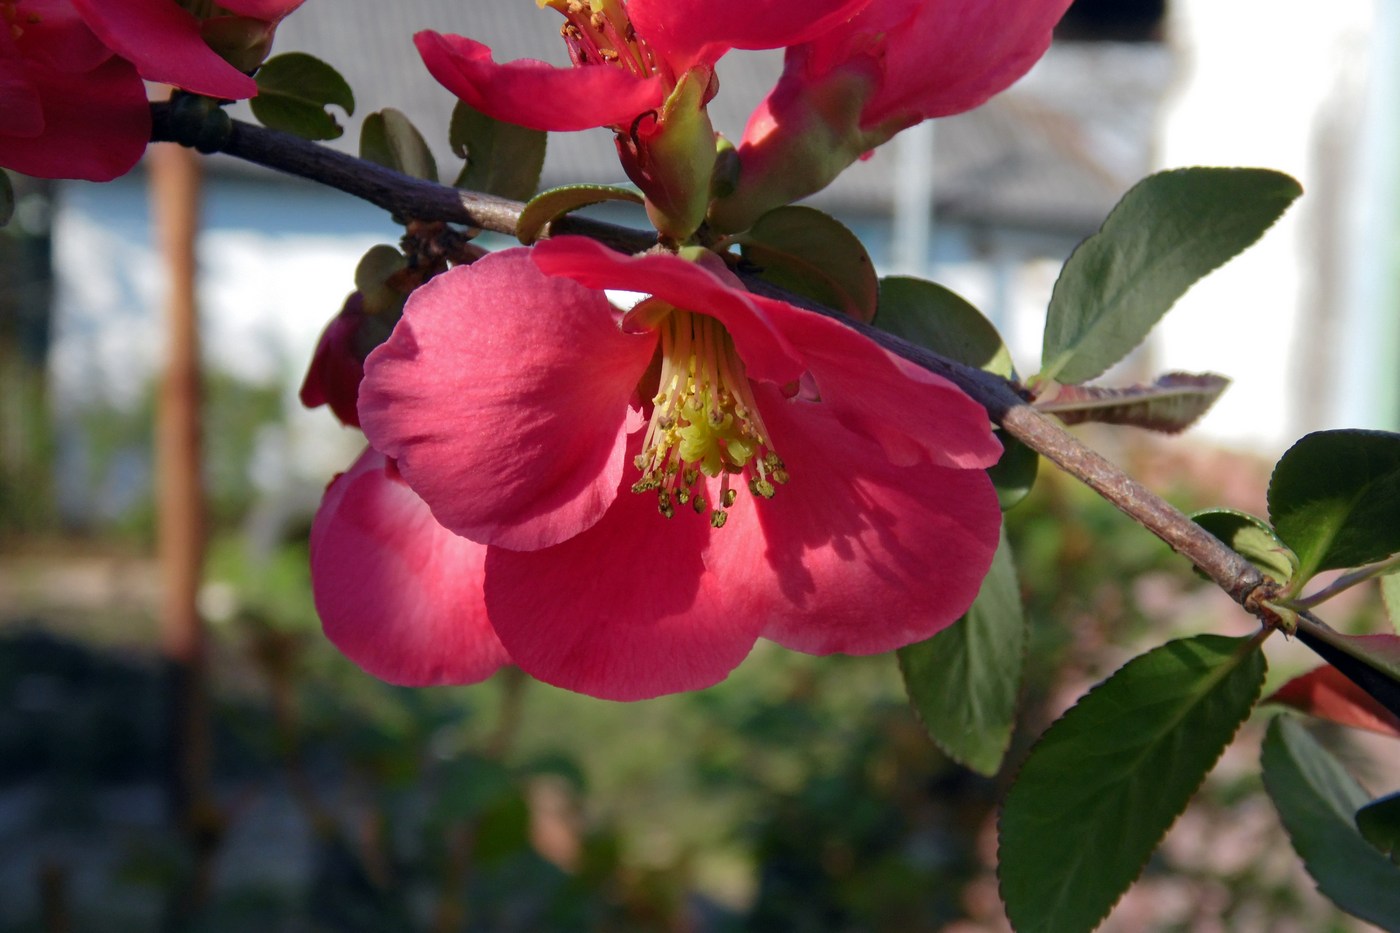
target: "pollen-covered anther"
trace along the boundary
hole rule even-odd
[[[653,410],[641,453],[632,460],[642,476],[632,487],[634,492],[660,490],[663,515],[674,514],[674,503],[692,503],[697,514],[703,514],[708,504],[701,475],[721,480],[711,519],[712,527],[722,528],[739,492],[729,484],[742,475],[753,496],[770,500],[788,476],[772,446],[754,400],[751,387],[730,336],[719,322],[705,315],[668,308],[660,320],[661,362],[658,388],[652,398]]]
[[[574,65],[608,65],[622,68],[643,77],[656,73],[660,63],[645,44],[638,39],[621,0],[540,0],[541,5],[550,6],[565,16],[567,22],[561,32]]]

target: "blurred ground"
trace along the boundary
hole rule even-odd
[[[187,907],[199,870],[169,805],[168,672],[155,647],[156,575],[139,536],[9,538],[0,554],[0,930],[210,930],[1004,930],[994,877],[994,805],[1029,742],[1062,709],[1133,654],[1181,633],[1249,630],[1249,621],[1146,534],[1077,486],[1046,473],[1031,500],[1009,513],[1033,634],[1023,716],[1007,769],[991,781],[954,766],[928,742],[904,701],[892,657],[810,659],[764,645],[721,687],[637,704],[605,704],[504,675],[477,687],[412,691],[384,686],[353,669],[321,637],[307,597],[304,544],[293,530],[274,550],[252,548],[236,525],[215,539],[201,604],[211,623],[213,806],[202,829],[211,844],[207,895],[196,910]],[[1104,930],[1365,930],[1339,917],[1310,890],[1259,786],[1256,758],[1263,713],[1249,725]],[[1219,503],[1254,508],[1268,466],[1231,456],[1138,445],[1115,452],[1150,483],[1190,507]],[[1400,762],[1336,734],[1377,792],[1393,788]],[[1295,646],[1279,645],[1271,681],[1312,664]],[[1338,623],[1378,625],[1375,600],[1360,597]],[[1220,495],[1199,492],[1201,477],[1220,482]]]

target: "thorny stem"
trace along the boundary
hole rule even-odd
[[[887,349],[955,383],[988,411],[993,423],[1082,482],[1193,563],[1241,606],[1271,626],[1277,618],[1264,603],[1275,594],[1276,585],[1237,553],[1070,434],[1061,424],[1030,406],[1015,384],[992,374],[959,363],[750,277],[749,288],[838,319]],[[233,120],[230,130],[214,143],[201,142],[201,148],[224,153],[342,190],[389,211],[397,220],[447,221],[513,235],[523,203],[461,190],[414,178],[288,134]],[[548,234],[584,234],[622,251],[637,252],[656,243],[655,235],[577,217],[552,222]],[[154,104],[152,141],[181,141],[168,105]]]

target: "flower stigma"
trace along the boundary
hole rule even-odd
[[[769,500],[789,476],[771,441],[759,413],[744,366],[727,331],[719,321],[707,315],[672,309],[660,320],[660,375],[642,451],[633,460],[642,477],[631,487],[634,493],[657,492],[659,513],[672,518],[677,504],[690,506],[698,515],[709,509],[711,527],[722,528],[738,495],[730,479],[746,475],[751,494]],[[718,501],[708,502],[701,476],[721,479]]]

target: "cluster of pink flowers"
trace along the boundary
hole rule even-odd
[[[563,69],[530,60],[496,64],[487,45],[462,37],[423,31],[415,40],[431,73],[464,101],[498,119],[540,129],[562,131],[611,126],[625,170],[646,195],[659,231],[682,240],[708,216],[711,228],[725,233],[746,229],[762,213],[820,190],[856,159],[914,123],[971,109],[1010,85],[1043,55],[1070,0],[539,0],[567,17],[563,31],[575,68]],[[785,67],[779,82],[753,114],[737,147],[737,174],[710,188],[716,161],[715,136],[703,108],[719,89],[713,66],[728,50],[786,48]]]
[[[204,36],[219,35],[239,48],[219,50],[235,60],[250,50],[265,51],[277,23],[301,4],[302,0],[221,0],[217,15],[199,20],[174,0],[0,0],[0,165],[31,176],[106,181],[126,173],[141,156],[150,137],[151,121],[144,81],[148,80],[223,99],[244,99],[257,93],[254,81],[212,47]]]
[[[766,210],[820,189],[853,160],[913,122],[973,107],[1018,78],[1044,51],[1068,0],[541,0],[564,15],[572,69],[530,61],[496,63],[488,46],[460,36],[420,33],[416,42],[431,73],[470,105],[501,120],[543,130],[613,129],[623,167],[642,191],[661,238],[677,250],[626,257],[583,238],[562,237],[458,266],[414,291],[389,339],[366,357],[349,349],[355,332],[353,301],[327,332],[302,397],[352,411],[371,448],[329,487],[311,534],[314,594],[328,637],[365,669],[394,683],[418,684],[477,682],[508,662],[549,683],[600,697],[631,700],[708,686],[724,678],[761,638],[815,654],[884,652],[929,637],[962,616],[976,596],[997,544],[1001,516],[986,470],[1001,454],[985,412],[952,384],[906,362],[832,319],[748,292],[717,253],[688,244],[704,224],[712,234],[744,229]],[[729,164],[705,111],[719,87],[713,66],[730,49],[787,48],[784,76],[753,117]],[[607,289],[647,296],[625,313],[610,302]]]
[[[641,189],[665,249],[628,258],[585,239],[564,237],[488,255],[440,274],[412,293],[390,335],[361,296],[351,296],[318,348],[302,396],[364,430],[370,449],[328,488],[311,533],[313,591],[328,637],[367,671],[401,684],[471,683],[512,662],[540,680],[601,697],[630,700],[707,686],[724,678],[762,637],[805,653],[880,653],[929,637],[962,615],[976,596],[998,542],[1000,514],[986,470],[1001,454],[984,411],[950,383],[911,364],[834,320],[748,292],[713,245],[773,208],[820,189],[854,160],[912,123],[973,107],[1014,81],[1043,53],[1068,0],[539,0],[560,13],[573,68],[493,60],[490,48],[463,37],[420,32],[415,41],[431,73],[469,104],[495,118],[547,131],[610,127],[625,171]],[[39,176],[110,179],[128,170],[144,150],[150,127],[143,78],[226,100],[247,97],[275,26],[301,0],[220,0],[199,19],[177,0],[0,0],[8,29],[0,33],[0,165]],[[786,48],[785,71],[734,147],[716,135],[705,109],[720,87],[714,66],[729,50]],[[645,296],[626,312],[609,301],[610,289]]]

